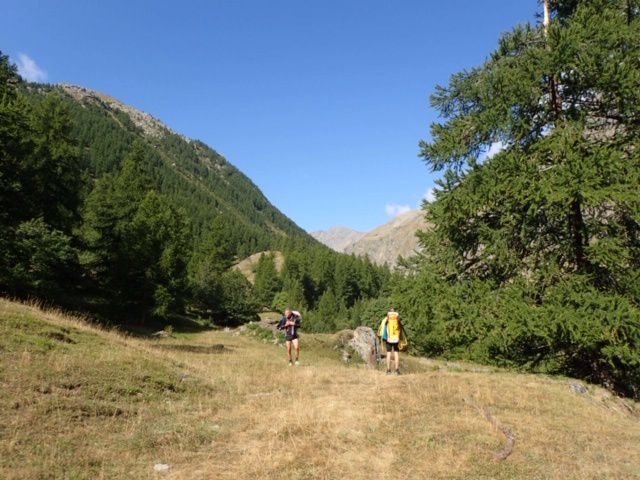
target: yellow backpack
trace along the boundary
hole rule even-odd
[[[400,318],[398,312],[389,312],[387,315],[387,341],[390,343],[396,343],[400,341],[400,330],[401,332],[400,323]]]

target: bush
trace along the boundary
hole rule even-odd
[[[625,297],[600,291],[593,287],[586,276],[574,275],[543,290],[542,294],[524,280],[497,289],[488,282],[478,281],[459,282],[451,285],[428,276],[406,280],[395,286],[398,305],[414,350],[421,354],[461,359],[530,371],[567,375],[600,384],[624,395],[640,398],[640,309]]]

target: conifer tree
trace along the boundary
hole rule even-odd
[[[71,232],[78,223],[82,173],[78,150],[70,134],[70,120],[67,111],[56,96],[49,94],[33,107],[18,89],[22,83],[8,57],[0,53],[0,290],[21,296],[34,295],[48,298],[72,288],[77,278],[77,251],[72,244]]]
[[[256,266],[254,287],[256,298],[261,305],[266,306],[270,306],[276,293],[280,291],[282,283],[277,272],[273,254],[262,254],[260,257]]]
[[[408,327],[421,336],[421,347],[430,352],[461,355],[480,360],[578,376],[610,386],[626,394],[640,396],[640,236],[640,154],[640,11],[637,0],[548,0],[545,25],[520,25],[500,39],[498,47],[483,65],[454,74],[447,86],[438,86],[431,100],[443,120],[432,125],[430,141],[421,142],[421,154],[430,169],[443,172],[435,201],[424,208],[435,229],[420,236],[425,249],[418,270],[396,284],[395,295],[420,323]],[[487,158],[487,151],[499,152]]]
[[[431,100],[446,121],[432,125],[432,142],[421,142],[422,155],[432,170],[446,169],[439,200],[428,210],[441,240],[456,252],[449,267],[457,275],[478,278],[488,278],[500,284],[520,275],[544,283],[571,273],[589,274],[600,288],[629,295],[635,287],[628,271],[637,268],[640,254],[638,247],[639,204],[636,185],[639,177],[638,138],[640,131],[640,68],[637,17],[627,18],[627,1],[592,0],[581,2],[555,2],[548,34],[530,25],[521,26],[502,38],[498,49],[484,65],[454,75],[448,87],[438,87]],[[497,143],[504,149],[483,163],[477,157]]]

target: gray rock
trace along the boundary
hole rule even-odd
[[[357,352],[362,358],[366,364],[373,367],[376,366],[380,359],[378,339],[374,331],[369,327],[360,326],[355,329],[353,333],[353,338],[348,342],[348,346]]]
[[[577,383],[571,383],[569,386],[572,392],[578,394],[585,394],[589,391],[587,389],[584,385]]]

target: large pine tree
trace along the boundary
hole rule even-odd
[[[452,286],[460,301],[454,309],[432,300],[431,313],[442,318],[440,350],[477,346],[484,359],[539,365],[544,362],[548,369],[587,377],[638,395],[639,377],[632,372],[640,366],[640,323],[637,309],[640,305],[640,151],[640,10],[637,0],[559,0],[545,3],[549,14],[544,26],[522,25],[502,37],[499,45],[483,65],[453,75],[448,86],[438,87],[431,101],[443,120],[431,126],[432,139],[421,143],[421,155],[433,171],[444,171],[436,201],[425,208],[435,229],[422,237],[427,250],[421,275],[423,282],[435,272]],[[487,151],[499,151],[488,159]]]

